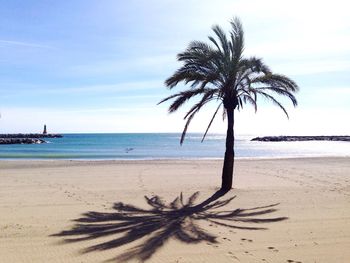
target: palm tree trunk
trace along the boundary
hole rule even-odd
[[[234,158],[234,108],[226,108],[228,124],[226,138],[226,148],[222,173],[222,184],[221,189],[226,191],[231,189],[232,187],[233,178]]]

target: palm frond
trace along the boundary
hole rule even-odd
[[[208,131],[211,126],[212,123],[215,118],[217,113],[222,105],[222,103],[220,103],[213,115],[209,123],[209,125],[208,125],[206,130],[202,138],[201,142],[203,142],[206,136]]]
[[[193,112],[192,113],[187,119],[186,123],[184,127],[184,129],[182,133],[180,141],[180,145],[182,145],[184,141],[188,127],[190,123],[195,115],[200,109],[199,107],[198,109],[197,109]]]
[[[243,72],[248,71],[251,73],[258,73],[263,72],[261,73],[267,74],[271,73],[271,72],[270,68],[266,65],[264,63],[262,60],[262,59],[255,57],[251,57],[247,59],[244,59],[246,58],[240,60],[239,63],[240,71]]]
[[[256,98],[252,98],[251,96],[247,95],[243,95],[243,97],[244,103],[248,103],[247,102],[253,105],[254,107],[255,112],[257,112],[257,105]]]
[[[176,99],[171,105],[169,108],[169,112],[171,112],[175,111],[187,101],[193,97],[203,93],[205,93],[209,91],[209,89],[201,88],[196,88],[198,89],[193,89],[177,93],[165,98],[158,103],[158,105],[162,103],[171,99],[176,98]]]
[[[213,99],[215,94],[218,91],[215,89],[211,89],[204,93],[202,99],[191,108],[190,109],[186,114],[184,117],[184,119],[188,119],[186,118],[190,115],[199,108],[203,107],[204,105]]]
[[[170,113],[176,111],[189,100],[197,96],[201,96],[200,100],[191,107],[186,113],[184,117],[186,121],[184,129],[181,136],[180,143],[182,144],[185,138],[187,130],[192,120],[204,105],[213,100],[221,100],[211,119],[202,139],[204,140],[219,109],[223,105],[223,120],[227,111],[226,107],[241,110],[245,104],[251,104],[257,112],[257,99],[258,95],[263,97],[275,104],[282,109],[285,114],[289,117],[287,112],[283,105],[275,97],[275,95],[288,98],[297,107],[297,101],[294,94],[298,91],[298,86],[294,81],[283,75],[272,73],[271,69],[264,63],[262,59],[255,57],[243,58],[244,44],[244,33],[242,25],[238,18],[234,18],[230,21],[231,25],[231,29],[227,35],[222,28],[218,26],[212,26],[213,35],[208,37],[208,43],[200,41],[192,41],[185,50],[177,55],[177,60],[182,64],[164,83],[170,90],[180,83],[188,86],[189,89],[164,98],[159,104],[169,100],[173,100],[168,109]]]
[[[277,93],[277,94],[285,96],[289,98],[292,102],[294,107],[296,107],[298,103],[294,95],[289,91],[278,87],[270,86],[268,87],[263,87],[255,88],[255,90],[261,90],[271,92]]]
[[[273,102],[273,103],[283,110],[283,111],[286,115],[289,120],[289,116],[286,110],[281,103],[274,98],[274,97],[269,94],[266,93],[262,91],[257,91],[258,94],[261,95],[266,98]]]
[[[233,58],[233,63],[237,64],[237,63],[241,58],[244,48],[244,33],[241,22],[238,18],[233,18],[230,23],[231,23],[232,29],[230,33],[231,41],[230,45]]]
[[[228,40],[225,33],[221,27],[217,25],[216,25],[212,27],[212,29],[220,41],[220,43],[222,47],[223,52],[227,57],[229,54],[229,45]]]
[[[185,116],[184,119],[187,119],[184,129],[181,136],[180,143],[182,145],[185,138],[188,127],[196,113],[198,113],[203,106],[207,103],[213,99],[213,95],[215,94],[215,90],[211,90],[209,91],[203,95],[202,99],[191,108]]]
[[[269,85],[278,87],[278,86],[284,89],[288,90],[292,92],[296,92],[299,90],[298,86],[294,81],[287,77],[283,75],[279,74],[275,74],[269,73],[271,74],[266,74],[262,76],[257,77],[251,81],[253,82],[251,83],[260,83],[267,84]]]
[[[222,52],[221,48],[215,39],[216,38],[211,37],[213,36],[208,36],[208,38],[215,46],[219,52]]]
[[[237,95],[239,98],[240,103],[241,105],[243,100],[244,103],[249,103],[253,105],[256,113],[257,111],[257,93],[256,89],[247,87],[243,87],[239,89],[238,90]],[[241,107],[242,108],[243,108],[242,104]]]

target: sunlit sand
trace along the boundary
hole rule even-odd
[[[234,189],[221,195],[216,193],[220,184],[221,161],[93,161],[0,161],[0,239],[0,262],[102,262],[106,260],[136,262],[147,260],[153,262],[345,262],[350,256],[348,248],[350,244],[350,206],[350,158],[304,158],[306,159],[240,160],[236,161]]]

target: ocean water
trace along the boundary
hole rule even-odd
[[[202,134],[192,133],[187,135],[184,144],[180,146],[179,141],[181,134],[171,133],[146,133],[142,134],[130,133],[120,133],[116,134],[64,134],[64,138],[51,138],[46,140],[50,143],[45,144],[27,145],[0,145],[0,159],[79,159],[102,160],[119,159],[123,160],[128,159],[189,159],[208,158],[215,159],[223,158],[225,147],[225,135],[221,134],[209,134],[204,142],[201,143]],[[329,142],[325,141],[297,142],[255,142],[249,141],[256,136],[250,135],[236,136],[235,145],[236,158],[268,158],[301,157],[326,156],[350,156],[350,142]]]

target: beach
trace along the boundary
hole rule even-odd
[[[222,160],[158,160],[72,161],[66,160],[0,161],[0,262],[143,262],[338,262],[350,262],[350,157],[345,157],[269,159],[240,159],[235,161],[234,189],[223,195],[216,193],[221,182]]]

